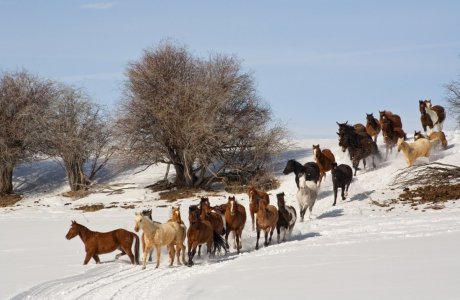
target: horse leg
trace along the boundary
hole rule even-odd
[[[242,233],[242,230],[236,230],[235,232],[237,244],[237,251],[238,255],[240,252],[241,247],[242,249],[242,241],[241,237]]]
[[[254,216],[255,218],[254,214],[255,215],[252,211],[250,214],[251,214],[252,227],[252,231],[256,230],[255,229],[255,221]]]
[[[342,200],[345,200],[346,199],[345,194],[345,185],[342,185],[341,190],[342,190],[341,194],[342,198]]]
[[[95,253],[95,251],[93,250],[89,251],[87,251],[86,254],[84,261],[83,265],[84,263],[84,265],[88,264],[89,260],[92,258]]]
[[[346,197],[348,197],[348,189],[350,185],[350,184],[349,182],[346,186],[345,198]]]
[[[333,187],[334,195],[334,199],[333,206],[337,205],[336,204],[336,200],[337,196],[338,188],[335,184]]]
[[[196,252],[196,247],[197,249],[198,244],[199,243],[195,242],[193,244],[189,242],[188,261],[188,266],[192,266],[194,264],[193,262],[193,258]]]
[[[130,259],[131,263],[134,264],[135,264],[135,261],[133,253],[131,249],[131,244],[127,245],[123,245],[122,248],[123,250],[122,251],[127,254]]]
[[[257,233],[256,248],[254,249],[258,250],[259,248],[259,243],[260,233],[260,229],[257,225],[257,230],[256,228]]]
[[[169,250],[170,262],[170,267],[173,266],[174,261],[175,257],[175,247],[174,243],[173,243],[168,246]]]
[[[95,253],[92,257],[96,262],[96,264],[100,264],[100,260],[98,255],[96,254]]]
[[[145,269],[146,267],[147,257],[151,250],[152,251],[153,251],[151,247],[152,246],[146,246],[144,250],[143,261],[143,265],[142,269]]]
[[[265,229],[264,232],[264,239],[265,237],[264,245],[265,247],[269,245],[268,238],[269,233],[269,229]]]
[[[300,210],[301,222],[305,221],[304,220],[304,216],[306,212],[307,206],[303,206],[303,208],[302,206]]]
[[[198,248],[198,257],[201,257],[201,245],[199,245]]]
[[[158,245],[155,245],[156,255],[157,259],[156,268],[155,266],[156,270],[158,268],[160,264],[161,254],[161,247],[158,243]]]
[[[121,253],[116,254],[115,259],[117,259],[117,260],[122,256],[126,254],[124,250],[122,249],[120,249]]]
[[[276,228],[277,234],[277,242],[279,245],[280,241],[280,232],[281,226],[277,224]]]

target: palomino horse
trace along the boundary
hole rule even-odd
[[[330,149],[325,149],[321,150],[319,144],[317,145],[313,145],[313,154],[318,165],[320,170],[320,176],[318,186],[320,186],[323,178],[323,176],[325,180],[326,172],[331,170],[332,164],[333,163],[335,162],[335,158],[333,154]]]
[[[373,115],[373,113],[369,114],[366,113],[366,121],[367,119],[366,128],[366,132],[372,137],[373,137],[374,142],[377,142],[377,137],[381,130],[381,126],[378,119],[376,119]]]
[[[286,241],[286,233],[288,232],[289,236],[291,236],[293,228],[295,224],[297,217],[296,211],[294,207],[285,205],[284,192],[277,194],[278,212],[278,219],[276,227],[277,233],[277,242],[280,243],[280,233],[282,230],[282,237],[281,239],[283,242]]]
[[[314,162],[307,162],[307,163],[303,165],[293,159],[289,159],[283,171],[283,175],[287,175],[293,172],[295,173],[295,181],[298,189],[299,187],[299,176],[303,176],[304,175],[307,179],[308,180],[314,181],[316,183],[318,182],[320,175],[320,170],[318,165]]]
[[[391,152],[392,154],[392,150],[395,146],[399,138],[404,138],[406,137],[406,133],[401,129],[403,128],[394,128],[393,124],[390,121],[384,114],[381,118],[382,124],[381,122],[383,136],[385,145],[386,145],[386,150],[385,161],[388,157],[388,153]]]
[[[235,247],[237,250],[238,255],[242,246],[242,232],[246,222],[246,212],[245,207],[237,202],[234,196],[229,196],[228,201],[226,207],[225,216],[226,228],[225,241],[227,248],[229,248],[228,239],[229,233],[233,231],[234,235]]]
[[[367,133],[360,134],[356,133],[354,127],[346,124],[347,123],[337,123],[339,126],[339,132],[337,133],[339,137],[339,145],[344,153],[347,149],[355,171],[354,173],[355,177],[358,169],[359,161],[363,160],[364,167],[366,167],[366,157],[373,155],[372,156],[372,163],[374,168],[376,167],[374,159],[375,155],[380,159],[380,154],[377,145]]]
[[[142,210],[141,214],[147,217],[151,220],[153,221],[152,216],[152,209]],[[145,248],[145,238],[144,233],[142,233],[141,238],[142,250],[144,254]],[[152,259],[153,249],[152,249],[149,254],[149,256],[148,260],[151,261],[152,261]],[[159,222],[158,224],[160,224]]]
[[[421,115],[422,126],[425,132],[427,125],[431,130],[435,125],[438,131],[442,131],[444,121],[446,117],[445,111],[443,107],[439,105],[432,106],[430,99],[422,101],[421,99],[419,102],[419,108]]]
[[[428,139],[418,139],[413,143],[409,144],[405,142],[403,138],[399,138],[397,143],[398,151],[403,151],[406,161],[409,167],[413,165],[414,161],[419,157],[425,156],[425,157],[429,158],[431,147],[431,145]]]
[[[254,217],[257,212],[259,208],[259,202],[262,200],[267,201],[265,202],[270,203],[269,196],[266,192],[260,191],[253,187],[249,187],[248,192],[247,191],[249,198],[249,206],[250,214],[252,222],[252,228],[254,231],[255,219]]]
[[[202,220],[200,216],[200,208],[196,205],[190,205],[189,208],[189,219],[190,225],[187,231],[188,247],[188,265],[191,266],[193,265],[193,257],[195,256],[197,247],[202,244],[206,244],[207,248],[207,253],[211,256],[211,250],[214,244],[214,253],[216,249],[225,248],[225,242],[221,236],[213,230],[212,226],[210,222],[206,220]]]
[[[265,239],[264,246],[268,246],[272,239],[273,234],[277,224],[278,218],[278,212],[276,207],[267,203],[265,200],[260,200],[258,204],[258,208],[256,222],[257,240],[255,249],[257,250],[259,249],[259,245],[260,231],[262,230],[264,231]]]
[[[174,257],[176,253],[175,248],[183,250],[183,263],[184,261],[185,245],[183,244],[184,238],[184,231],[180,224],[173,222],[167,222],[163,224],[157,224],[153,222],[148,218],[139,213],[135,213],[135,227],[134,229],[137,233],[141,228],[144,233],[146,245],[144,253],[142,270],[146,268],[147,256],[151,249],[155,247],[157,259],[156,268],[160,266],[161,250],[161,246],[167,246],[170,259],[170,266],[172,266],[174,262]],[[177,251],[177,260],[178,264],[181,264],[180,259],[180,251]]]
[[[297,192],[296,197],[298,201],[300,212],[301,221],[303,223],[306,210],[309,209],[310,212],[309,217],[311,217],[312,210],[318,195],[319,188],[314,182],[310,181],[306,181],[304,177],[302,177],[300,183],[300,187]]]
[[[185,224],[182,220],[181,217],[180,208],[179,206],[175,207],[173,206],[171,210],[171,216],[168,222],[173,222],[178,223],[182,231],[183,240],[182,241],[183,245],[185,242],[186,235],[187,229]],[[176,251],[178,259],[182,250],[181,248],[176,248]],[[185,251],[183,251],[182,254],[182,261],[185,265]]]
[[[333,178],[333,182],[334,200],[333,206],[335,206],[337,197],[338,188],[341,188],[341,192],[342,200],[345,200],[348,194],[348,190],[352,180],[353,176],[353,172],[351,167],[345,164],[337,165],[335,162],[332,167],[331,173]]]
[[[139,238],[135,233],[122,229],[118,229],[108,232],[104,232],[104,233],[93,231],[75,221],[71,221],[71,227],[65,237],[69,240],[79,235],[85,246],[86,255],[83,264],[86,265],[92,257],[97,263],[100,263],[99,254],[104,254],[112,252],[118,249],[122,251],[122,253],[117,255],[117,258],[122,255],[127,254],[130,259],[132,264],[139,264]],[[134,256],[131,249],[134,241],[135,245]]]
[[[428,136],[423,135],[420,131],[414,131],[414,140],[417,140],[421,138],[427,138],[430,142],[432,144],[432,148],[438,147],[440,143],[441,144],[443,149],[447,149],[447,147],[448,143],[444,132],[442,131],[435,131],[431,132]]]

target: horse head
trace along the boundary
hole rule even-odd
[[[431,109],[432,106],[431,99],[427,99],[423,102],[425,102],[426,107]]]
[[[154,220],[152,218],[152,209],[145,209],[147,210],[143,210],[141,213],[141,215],[148,217],[150,220]]]
[[[230,209],[230,213],[233,217],[234,216],[236,212],[236,208],[237,204],[236,200],[234,196],[229,196],[228,199],[227,205],[227,209]],[[252,199],[251,195],[250,198],[251,199]]]
[[[189,219],[190,223],[194,223],[200,220],[200,210],[197,205],[190,205],[189,208]]]
[[[199,207],[200,205],[200,212],[203,212],[203,209],[205,213],[207,213],[210,207],[210,205],[209,198],[207,197],[201,197]]]
[[[173,205],[171,212],[171,219],[175,220],[176,221],[181,222],[180,206],[179,208],[179,206],[175,207]]]
[[[284,170],[283,169],[283,174],[286,175],[287,175],[294,171],[294,161],[293,159],[289,159],[287,163]]]
[[[139,230],[144,217],[144,216],[142,212],[140,213],[136,212],[135,215],[135,226],[134,228],[135,232],[138,232]]]
[[[425,114],[426,112],[425,107],[426,109],[426,104],[424,100],[419,100],[419,109],[420,113]]]
[[[415,141],[421,138],[427,138],[420,132],[422,131],[414,131],[414,141]]]
[[[314,145],[314,143],[312,147],[313,149],[313,154],[315,157],[319,157],[317,156],[320,155],[321,151],[319,143],[318,145]]]
[[[80,230],[79,231],[79,226],[80,226],[76,221],[72,220],[71,223],[70,229],[69,230],[65,237],[69,240],[73,238],[78,235]]]

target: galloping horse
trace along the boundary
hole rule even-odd
[[[382,134],[383,134],[384,142],[386,146],[386,150],[385,161],[388,157],[388,153],[393,151],[392,150],[395,146],[399,138],[403,138],[403,140],[406,136],[406,133],[401,129],[403,128],[394,128],[393,124],[384,114],[381,118]]]
[[[268,246],[272,239],[273,234],[277,224],[278,218],[278,212],[276,207],[268,204],[265,200],[260,200],[258,206],[257,217],[256,222],[257,240],[255,249],[257,250],[259,249],[259,245],[260,231],[262,230],[264,231],[265,239],[264,246]],[[271,235],[268,237],[269,233]]]
[[[318,182],[320,175],[320,170],[318,164],[314,162],[307,162],[307,163],[303,165],[293,159],[289,159],[283,171],[283,175],[287,175],[293,172],[295,173],[295,181],[298,189],[299,187],[299,176],[303,176],[304,175],[307,179],[308,180],[313,181],[316,183]]]
[[[430,99],[426,100],[419,100],[419,109],[421,113],[421,118],[422,126],[425,132],[427,125],[431,130],[435,126],[437,127],[438,131],[442,131],[444,121],[446,117],[445,111],[443,107],[439,105],[432,106]]]
[[[428,136],[424,136],[420,131],[414,131],[414,139],[415,141],[421,138],[427,138],[430,142],[432,144],[432,148],[436,147],[440,144],[441,144],[443,149],[447,149],[447,147],[448,143],[444,132],[442,131],[435,131],[431,132]]]
[[[280,243],[280,234],[283,230],[281,240],[286,242],[286,234],[288,231],[289,237],[292,233],[292,231],[297,219],[297,216],[295,208],[291,206],[285,204],[284,196],[285,196],[284,192],[277,194],[278,212],[278,219],[276,227],[277,233],[277,242]]]
[[[366,121],[367,119],[366,128],[366,132],[372,137],[373,137],[374,142],[377,142],[377,137],[381,130],[381,126],[379,122],[373,115],[373,113],[369,114],[366,113]]]
[[[228,241],[228,236],[231,231],[235,232],[234,233],[235,247],[237,250],[238,255],[242,246],[242,232],[246,222],[246,212],[245,207],[237,202],[234,196],[229,196],[228,201],[226,207],[225,215],[226,227],[225,241],[227,248],[229,248]]]
[[[65,237],[69,240],[79,235],[85,246],[86,255],[83,264],[86,265],[92,257],[97,263],[100,263],[99,254],[104,254],[112,252],[118,249],[123,253],[117,254],[116,258],[122,255],[127,254],[132,264],[139,264],[139,238],[135,233],[122,229],[118,229],[108,232],[104,232],[104,233],[93,231],[75,221],[71,221],[71,226]],[[135,242],[134,256],[131,249],[133,242]]]
[[[342,200],[345,200],[348,194],[348,190],[352,180],[353,176],[353,172],[350,166],[343,164],[338,165],[334,162],[331,172],[333,178],[333,182],[334,200],[333,206],[335,206],[337,197],[338,188],[341,188],[341,192]]]
[[[400,116],[396,114],[394,114],[390,111],[383,110],[385,111],[379,111],[380,116],[380,120],[379,120],[382,127],[383,127],[382,122],[383,124],[383,117],[385,116],[390,122],[393,127],[394,130],[401,129],[403,127]]]
[[[253,231],[255,229],[254,227],[255,221],[254,217],[257,212],[259,208],[259,202],[262,200],[267,201],[265,202],[270,203],[269,196],[266,192],[260,191],[253,187],[249,187],[248,191],[249,201],[249,207],[252,223],[252,227]]]
[[[209,203],[209,198],[205,197],[201,197],[199,206],[200,206],[201,215],[201,219],[208,220],[211,224],[213,228],[214,231],[221,235],[225,234],[225,229],[224,225],[223,216],[217,211],[211,208],[210,201]]]
[[[142,269],[146,269],[147,255],[153,247],[155,247],[157,259],[156,268],[158,268],[160,264],[161,250],[161,246],[167,246],[170,259],[170,266],[172,266],[174,262],[174,257],[176,253],[175,248],[183,250],[183,263],[184,261],[185,245],[183,244],[184,238],[184,231],[180,224],[176,222],[167,222],[163,224],[158,224],[153,222],[147,217],[139,213],[135,213],[135,227],[134,229],[137,233],[141,228],[144,233],[146,245],[144,252],[143,263]],[[181,264],[180,259],[180,251],[177,251],[177,258],[178,264]]]
[[[352,161],[353,167],[355,170],[354,174],[355,176],[358,169],[359,162],[362,158],[365,169],[366,166],[366,157],[372,155],[372,163],[374,168],[376,167],[374,159],[375,155],[380,159],[380,154],[377,145],[367,133],[360,134],[356,133],[354,128],[346,123],[337,123],[339,126],[339,132],[337,133],[339,137],[339,146],[341,147],[343,152],[344,152],[348,149],[349,154]]]
[[[187,231],[188,247],[188,265],[191,266],[193,265],[193,257],[195,256],[197,247],[202,244],[206,244],[207,248],[207,253],[211,256],[211,250],[214,244],[214,254],[216,249],[226,248],[225,246],[225,242],[219,234],[214,231],[210,222],[206,220],[202,220],[200,216],[200,208],[196,205],[190,205],[189,208],[189,219],[190,225]]]
[[[317,145],[313,145],[313,153],[315,157],[316,162],[319,167],[320,171],[320,176],[318,185],[319,187],[324,176],[325,179],[326,173],[326,172],[331,170],[332,164],[333,163],[335,162],[335,158],[333,154],[330,149],[325,149],[321,150],[319,144]]]
[[[428,139],[418,139],[413,143],[409,144],[405,142],[403,138],[399,138],[397,143],[398,151],[403,151],[406,161],[409,167],[413,165],[414,161],[419,157],[425,156],[425,157],[429,158],[430,153],[431,149],[431,145]]]

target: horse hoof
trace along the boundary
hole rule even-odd
[[[142,270],[145,270],[146,268],[146,266],[144,266],[143,265]]]

